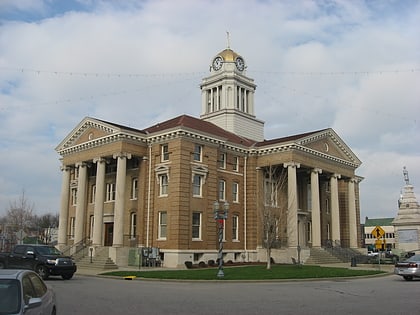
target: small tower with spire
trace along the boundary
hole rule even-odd
[[[264,122],[255,117],[254,96],[256,86],[253,79],[249,78],[246,74],[247,65],[244,58],[230,48],[230,35],[227,31],[227,48],[215,55],[211,61],[210,70],[210,75],[202,80],[200,87],[202,92],[202,109],[200,117],[203,120],[208,121],[226,130],[246,138],[257,141],[264,141]]]
[[[393,222],[395,230],[396,246],[399,249],[406,251],[415,250],[420,248],[420,207],[414,193],[414,188],[409,181],[408,171],[406,167],[403,167],[403,173],[405,185],[404,187],[398,203],[399,207],[397,215]]]

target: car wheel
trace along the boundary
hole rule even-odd
[[[412,276],[403,276],[403,277],[406,281],[410,281],[414,279],[413,278]]]
[[[62,277],[64,280],[70,280],[73,276],[73,274],[63,274]]]
[[[0,262],[0,269],[4,269],[5,268],[5,264],[2,262]]]
[[[47,280],[49,276],[49,272],[47,268],[44,266],[40,265],[36,267],[35,272],[39,274],[38,275],[44,280]]]

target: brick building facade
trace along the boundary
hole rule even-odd
[[[351,150],[331,128],[264,141],[264,122],[256,118],[254,112],[254,95],[256,87],[252,79],[246,76],[246,64],[242,56],[228,48],[214,56],[209,76],[203,79],[201,86],[202,98],[200,118],[182,115],[144,129],[136,129],[89,117],[84,118],[56,148],[61,157],[63,170],[59,236],[58,243],[61,248],[79,244],[90,244],[94,251],[103,250],[119,265],[127,264],[130,249],[141,247],[157,247],[164,266],[173,267],[183,265],[185,261],[199,262],[217,258],[218,240],[213,210],[214,201],[218,201],[220,205],[229,204],[229,212],[224,231],[224,259],[235,261],[265,261],[264,209],[269,207],[275,210],[276,218],[274,226],[277,241],[271,254],[276,262],[287,262],[299,252],[303,260],[308,257],[310,247],[337,246],[357,248],[360,243],[359,177],[354,173],[361,163]],[[285,180],[285,185],[279,185],[281,179]]]

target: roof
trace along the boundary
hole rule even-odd
[[[15,269],[0,269],[0,279],[17,279],[21,273],[28,271],[29,270]]]
[[[279,138],[269,139],[271,140],[266,140],[256,143],[256,147],[262,147],[268,145],[276,144],[281,143],[294,141],[302,138],[308,136],[327,130],[328,129],[322,129],[316,131],[308,132],[300,134],[293,135]]]
[[[255,145],[256,141],[243,137],[237,135],[217,126],[212,123],[203,120],[187,115],[182,115],[172,119],[162,122],[150,127],[143,130],[145,132],[151,134],[171,129],[178,127],[184,127],[216,136],[226,139],[229,142],[246,146],[250,146]]]
[[[236,58],[239,57],[239,54],[238,54],[229,48],[226,49],[219,53],[217,55],[222,57],[225,62],[231,62],[235,61]]]
[[[380,218],[372,219],[366,218],[365,223],[365,227],[374,226],[390,226],[394,225],[392,223],[394,219],[395,218]]]

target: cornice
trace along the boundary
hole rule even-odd
[[[77,138],[82,133],[81,129],[85,130],[90,126],[114,133],[104,137],[99,138],[77,145],[65,147],[57,152],[62,156],[73,154],[105,145],[121,141],[127,141],[139,144],[151,145],[164,142],[178,138],[187,138],[221,147],[223,149],[251,156],[262,156],[271,154],[291,151],[295,150],[301,152],[346,166],[356,168],[360,166],[360,161],[354,159],[354,155],[345,148],[347,148],[335,135],[335,133],[328,130],[325,132],[312,135],[298,141],[280,145],[262,148],[248,147],[238,145],[230,143],[223,139],[214,137],[204,133],[199,133],[189,129],[181,127],[158,134],[138,135],[132,133],[124,132],[115,133],[115,129],[110,128],[94,122],[89,121],[71,137]],[[303,145],[329,136],[351,161],[346,160],[314,150]]]
[[[141,143],[146,144],[148,140],[143,137],[137,136],[133,134],[121,132],[121,133],[112,134],[82,143],[77,145],[69,146],[65,146],[64,149],[58,150],[56,151],[62,156],[66,156],[72,154],[78,153],[86,150],[96,148],[104,145],[113,143],[121,141],[127,141],[137,143]]]
[[[251,150],[251,154],[259,156],[269,155],[269,154],[293,151],[293,150],[302,152],[334,162],[340,164],[356,168],[360,165],[359,164],[352,162],[333,156],[312,149],[295,143],[290,143],[283,145],[270,147],[268,148],[257,149]]]
[[[107,126],[102,123],[90,120],[86,120],[83,125],[73,134],[71,136],[68,140],[67,143],[72,143],[77,139],[81,136],[80,135],[84,133],[87,129],[92,127],[98,129],[107,133],[115,133],[115,129]],[[67,144],[66,144],[62,147],[66,148],[71,146]]]

